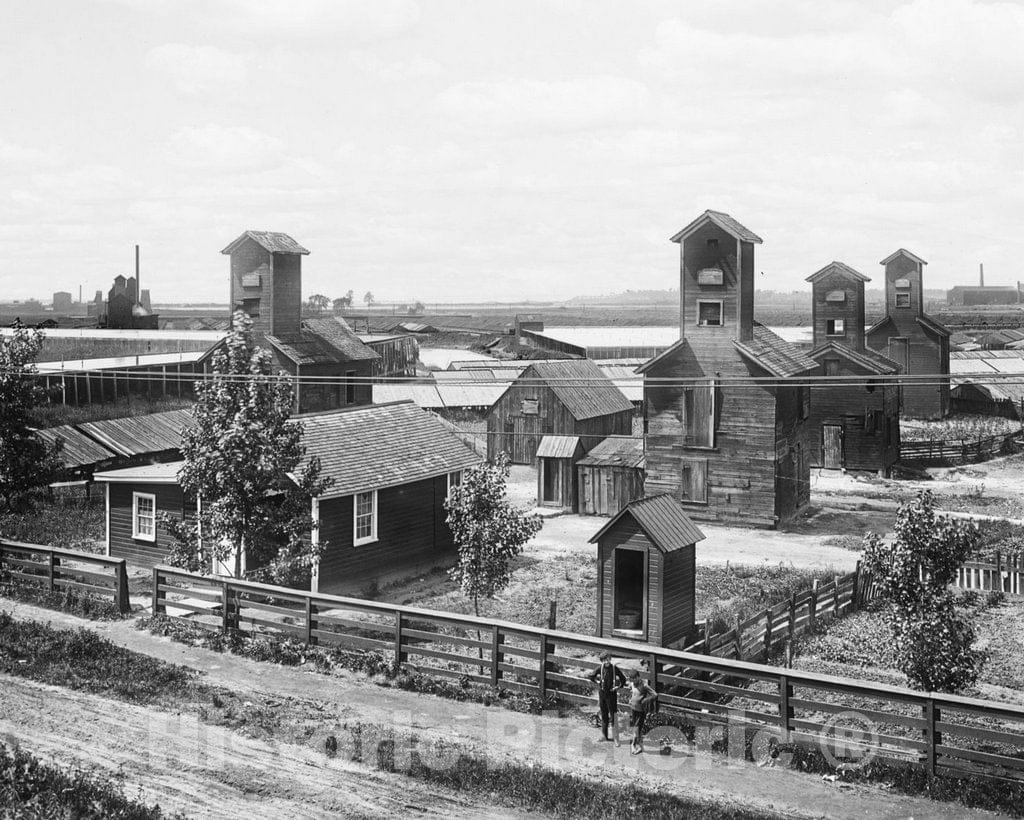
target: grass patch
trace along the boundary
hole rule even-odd
[[[105,820],[110,817],[125,820],[159,820],[168,816],[156,805],[151,806],[125,796],[122,787],[105,776],[80,769],[67,770],[43,762],[31,754],[17,747],[11,749],[0,742],[0,803],[3,817],[74,818],[78,820]],[[185,816],[175,813],[176,818]]]
[[[103,551],[105,536],[105,499],[98,496],[87,500],[83,495],[56,491],[52,500],[40,503],[31,511],[0,514],[0,538],[72,549],[85,552],[98,553]]]
[[[143,396],[132,396],[130,401],[124,399],[111,403],[100,403],[77,406],[54,404],[38,406],[33,412],[33,421],[40,427],[50,427],[155,413],[191,407],[193,403],[190,399],[168,398],[156,398],[150,399]]]
[[[5,577],[4,571],[0,567],[0,596],[49,609],[67,613],[92,620],[118,620],[123,617],[115,601],[106,599],[68,587],[63,591],[45,589],[38,584],[16,583]]]
[[[7,612],[0,612],[0,671],[32,680],[143,704],[177,702],[207,696],[208,688],[198,682],[196,672],[121,647],[88,629],[63,630],[37,621],[18,621]]]

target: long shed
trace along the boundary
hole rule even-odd
[[[632,429],[633,405],[592,360],[560,360],[533,363],[520,374],[487,412],[487,458],[492,461],[502,452],[508,453],[515,464],[535,464],[541,438],[551,435],[579,437],[583,451],[587,452],[608,435],[629,435]]]

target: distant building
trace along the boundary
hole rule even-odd
[[[949,376],[950,330],[924,312],[923,299],[923,268],[926,262],[914,254],[901,248],[879,263],[885,266],[886,315],[867,331],[866,342],[869,347],[882,353],[901,367],[902,373],[911,376],[933,377],[904,383],[902,413],[909,418],[942,418],[949,414],[950,385]]]
[[[706,211],[671,238],[680,245],[680,338],[675,344],[637,369],[644,377],[644,402],[647,433],[645,495],[668,493],[680,501],[692,519],[772,528],[794,516],[810,502],[809,459],[803,450],[810,397],[804,378],[819,367],[816,362],[754,320],[754,246],[763,240],[726,213]]]
[[[947,291],[947,305],[953,307],[963,307],[993,305],[1010,305],[1020,303],[1020,294],[1017,287],[1007,286],[980,286],[957,286]]]
[[[52,306],[55,313],[68,314],[72,311],[72,294],[68,292],[54,292]]]
[[[807,278],[812,284],[813,347],[808,355],[819,365],[815,375],[836,379],[812,386],[807,449],[813,467],[871,471],[886,477],[899,458],[900,438],[900,388],[897,380],[881,378],[898,374],[899,365],[865,346],[865,284],[870,279],[842,262],[833,262]]]

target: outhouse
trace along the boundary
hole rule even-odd
[[[681,503],[670,494],[661,494],[629,503],[589,540],[598,544],[597,634],[601,637],[622,638],[643,641],[660,646],[672,646],[685,641],[693,633],[695,622],[695,544],[706,537],[687,515]]]
[[[550,507],[576,512],[578,497],[576,475],[576,464],[584,454],[584,449],[579,436],[546,435],[542,438],[537,450],[538,474],[538,485],[537,502],[539,506]]]
[[[608,516],[615,515],[630,502],[644,496],[644,443],[642,438],[611,436],[602,441],[577,463],[579,494],[579,510],[582,514]]]

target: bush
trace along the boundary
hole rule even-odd
[[[892,631],[885,617],[879,612],[861,612],[852,617],[830,621],[825,632],[800,639],[795,651],[801,655],[811,655],[829,662],[855,665],[864,668],[876,667],[895,668],[897,664]]]
[[[32,755],[18,748],[10,749],[0,741],[0,806],[4,817],[74,818],[78,820],[105,820],[110,817],[125,820],[157,820],[166,816],[157,805],[149,806],[127,798],[121,788],[104,777],[77,769],[68,771],[42,762]]]

